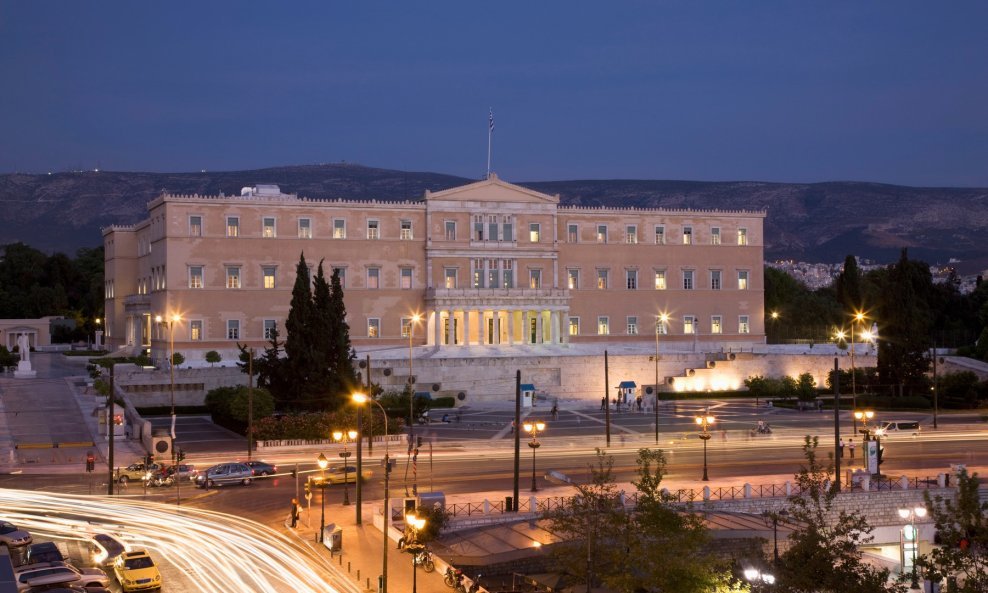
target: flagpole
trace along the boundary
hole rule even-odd
[[[489,179],[491,175],[491,164],[492,142],[492,137],[494,126],[493,114],[492,109],[490,110],[489,121],[488,148],[487,163],[487,178]]]

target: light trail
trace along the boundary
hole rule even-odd
[[[54,538],[87,539],[89,535],[99,532],[112,533],[130,548],[147,548],[157,560],[167,562],[187,577],[187,583],[180,590],[212,593],[272,591],[345,593],[340,586],[349,592],[355,590],[346,583],[328,583],[330,565],[311,549],[262,524],[234,515],[206,510],[183,507],[179,513],[174,506],[126,497],[87,496],[7,489],[0,489],[0,507],[4,518],[29,531]]]

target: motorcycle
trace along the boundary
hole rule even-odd
[[[464,577],[462,571],[451,566],[449,566],[444,574],[444,584],[448,587],[457,589],[459,591],[463,591],[462,582]]]
[[[423,550],[423,551],[416,553],[413,558],[413,565],[422,567],[425,572],[430,573],[435,570],[435,564],[431,552],[427,550]]]
[[[160,471],[146,474],[144,481],[146,487],[168,487],[174,485],[174,476]]]
[[[471,584],[466,593],[478,593],[480,588],[480,584],[481,574],[477,574],[476,578],[472,580]]]

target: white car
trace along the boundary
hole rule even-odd
[[[79,569],[69,564],[62,562],[49,562],[23,566],[15,569],[17,588],[18,592],[25,592],[36,586],[63,583],[78,585],[85,587],[107,587],[110,580],[104,571],[94,568]]]
[[[29,532],[19,529],[15,526],[7,521],[0,521],[0,543],[8,548],[13,548],[25,546],[32,543],[32,537]]]

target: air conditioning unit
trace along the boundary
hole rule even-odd
[[[711,369],[715,368],[716,366],[716,361],[712,360],[708,360],[707,362],[706,360],[706,368]]]

